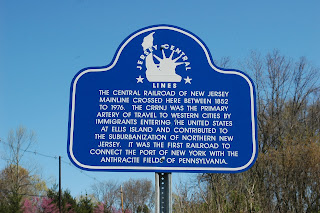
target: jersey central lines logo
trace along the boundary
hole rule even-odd
[[[161,47],[162,54],[163,58],[162,59],[160,58],[152,52],[147,56],[145,60],[146,72],[146,76],[149,82],[180,82],[182,78],[180,75],[176,74],[176,67],[179,65],[185,64],[182,62],[176,62],[183,56],[182,54],[176,58],[172,59],[174,53],[173,49],[169,58],[167,58],[164,52],[164,47]],[[144,51],[147,49],[151,48],[153,45],[153,34],[155,33],[150,34],[144,38],[142,45]],[[153,59],[155,58],[161,63],[157,64],[156,64]]]
[[[140,60],[138,62],[139,65],[143,65],[143,60],[145,65],[145,76],[149,82],[169,82],[177,83],[182,81],[182,76],[176,73],[176,67],[184,65],[186,71],[191,69],[189,61],[188,63],[188,58],[184,52],[180,49],[168,44],[164,44],[159,47],[158,45],[154,45],[154,40],[153,36],[155,32],[153,32],[143,38],[142,47],[145,54],[140,56]],[[187,78],[184,78],[185,82],[191,84],[192,79],[187,76]],[[140,75],[137,79],[137,83],[143,83],[143,79]],[[142,70],[144,66],[137,66],[138,69]],[[162,54],[162,58],[157,55]],[[170,53],[166,55],[169,50]],[[169,58],[167,56],[170,54]]]

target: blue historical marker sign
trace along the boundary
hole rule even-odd
[[[111,64],[105,67],[94,67],[81,70],[74,78],[71,85],[69,124],[68,153],[71,160],[76,166],[86,170],[124,171],[185,172],[238,172],[246,170],[252,166],[257,156],[257,136],[255,98],[255,89],[252,81],[245,73],[235,70],[225,70],[214,65],[210,54],[204,43],[195,35],[181,28],[166,26],[153,26],[137,31],[124,40],[118,49]]]

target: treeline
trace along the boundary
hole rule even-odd
[[[125,182],[120,185],[112,181],[108,181],[96,183],[89,189],[90,193],[76,198],[72,196],[70,190],[62,190],[61,197],[61,201],[59,204],[59,194],[58,185],[55,185],[51,188],[47,190],[45,182],[40,179],[35,175],[32,175],[25,169],[19,166],[18,170],[12,165],[1,171],[0,182],[0,212],[7,213],[60,213],[60,207],[62,213],[131,213],[135,212],[144,213],[150,213],[153,207],[154,193],[153,185],[150,180],[144,179],[135,180],[131,179]]]
[[[154,203],[154,188],[151,180],[145,179],[134,180],[130,179],[120,184],[112,181],[107,181],[95,183],[86,191],[90,192],[84,196],[77,197],[73,197],[70,191],[66,190],[62,190],[61,197],[61,202],[59,205],[59,192],[56,184],[48,190],[46,182],[37,174],[41,173],[36,167],[32,167],[31,163],[26,164],[28,169],[21,166],[25,155],[36,141],[35,133],[29,131],[24,127],[21,126],[15,130],[10,131],[7,139],[5,142],[5,151],[3,157],[7,162],[7,166],[0,171],[0,212],[7,213],[58,213],[60,207],[62,213],[131,213],[135,212],[148,213],[152,210]]]
[[[257,160],[253,167],[245,172],[237,174],[199,174],[193,184],[181,184],[178,188],[174,200],[174,212],[280,212],[320,212],[320,127],[319,70],[310,65],[305,58],[295,61],[281,55],[277,50],[263,57],[257,53],[253,53],[243,65],[243,70],[252,70],[251,76],[255,82],[257,93],[258,132],[259,152]]]
[[[200,174],[191,180],[178,185],[173,196],[173,212],[182,213],[202,213],[261,212],[320,212],[320,93],[319,69],[314,67],[304,57],[296,61],[282,55],[277,50],[264,56],[254,52],[241,65],[243,70],[252,72],[248,73],[256,84],[259,153],[256,163],[246,172],[234,174]],[[56,188],[47,189],[45,182],[40,179],[32,169],[25,169],[21,167],[21,160],[24,154],[21,147],[29,148],[34,140],[34,134],[23,127],[9,133],[8,141],[8,166],[0,172],[0,212],[56,212],[58,207],[57,192]],[[110,181],[94,183],[90,190],[90,194],[76,199],[72,197],[68,191],[63,192],[62,212],[122,212],[120,184]],[[140,180],[130,180],[122,184],[123,194],[123,207],[126,212],[149,212],[153,211],[154,195],[154,189],[150,180],[142,179]],[[230,66],[230,59],[226,58],[217,64],[223,67]]]

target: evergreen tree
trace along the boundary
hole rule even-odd
[[[75,212],[80,213],[93,213],[94,209],[94,206],[92,202],[92,199],[88,198],[87,194],[86,196],[81,196],[79,201],[77,205],[77,211]]]

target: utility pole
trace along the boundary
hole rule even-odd
[[[122,213],[124,213],[123,200],[123,196],[122,185],[120,186],[121,198],[121,203],[122,209]]]
[[[61,210],[61,156],[59,156],[59,213],[63,212]]]

